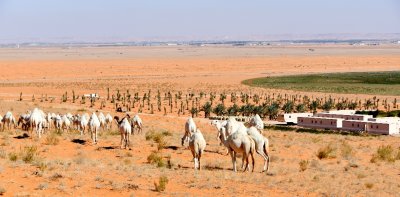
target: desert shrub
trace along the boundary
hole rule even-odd
[[[159,145],[157,146],[158,150],[162,150],[163,149],[167,146],[167,142],[165,138],[167,136],[171,136],[172,134],[168,131],[154,132],[156,131],[152,130],[148,132],[147,132],[145,136],[146,140],[152,140]]]
[[[301,160],[299,163],[300,171],[304,171],[308,168],[309,162],[308,160]]]
[[[158,193],[159,192],[165,191],[166,187],[166,184],[167,186],[169,180],[168,179],[166,176],[161,176],[159,179],[158,185],[156,182],[154,183],[155,187],[155,189]]]
[[[0,149],[0,158],[4,159],[5,157],[6,159],[7,154],[5,150],[1,148]]]
[[[0,195],[4,195],[6,193],[6,189],[2,187],[0,187]]]
[[[275,125],[273,126],[266,126],[266,129],[272,130],[285,131],[293,131],[297,129],[289,126],[283,126]]]
[[[18,159],[18,155],[16,153],[13,152],[9,153],[8,157],[9,155],[9,160],[12,161],[17,161]]]
[[[37,188],[39,190],[44,190],[48,188],[48,183],[40,183]]]
[[[163,167],[165,166],[165,162],[164,162],[162,157],[159,153],[155,152],[153,152],[147,157],[147,161],[151,164],[156,164],[158,168],[159,167]]]
[[[371,162],[371,163],[375,163],[378,161],[394,162],[399,157],[400,159],[399,153],[400,155],[399,151],[396,155],[392,146],[388,145],[386,146],[381,146],[378,148],[376,153],[372,155]]]
[[[369,189],[373,188],[374,184],[372,183],[365,183],[365,187]]]
[[[21,151],[21,159],[26,163],[31,163],[36,159],[38,155],[37,151],[37,147],[35,146],[25,146]]]
[[[319,159],[334,158],[336,157],[335,153],[336,151],[335,147],[332,146],[332,144],[330,144],[326,146],[321,148],[317,151],[317,156]]]
[[[343,142],[341,146],[341,154],[343,158],[348,159],[352,157],[354,153],[353,149],[352,149],[351,145],[346,142]]]
[[[48,134],[45,140],[45,144],[50,145],[55,145],[59,144],[59,137],[58,139],[57,134],[53,133],[49,135]]]

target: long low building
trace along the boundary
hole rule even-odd
[[[337,130],[342,128],[342,125],[343,119],[334,118],[320,117],[298,117],[298,126],[306,127],[311,128],[322,129],[326,129]]]
[[[314,116],[321,117],[334,118],[338,118],[346,120],[354,120],[369,121],[367,120],[374,117],[372,115],[368,115],[352,114],[343,114],[325,113],[319,113]]]
[[[298,124],[298,117],[312,117],[313,115],[313,113],[285,113],[287,114],[278,115],[277,120],[277,121],[281,122],[285,122],[287,124]]]

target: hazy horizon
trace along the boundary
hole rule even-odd
[[[111,2],[106,0],[66,1],[39,0],[35,1],[21,0],[0,0],[0,43],[25,42],[53,42],[84,41],[91,42],[175,40],[227,40],[278,39],[282,39],[291,37],[306,38],[318,35],[329,38],[359,36],[368,38],[381,35],[400,33],[400,1],[392,0],[364,0],[323,2],[315,0],[295,1],[285,0],[277,2],[268,0],[256,0],[249,2],[231,0],[191,2],[175,0],[154,2],[120,0]]]

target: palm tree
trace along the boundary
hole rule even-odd
[[[240,110],[240,109],[237,104],[235,104],[233,105],[227,109],[227,112],[229,116],[237,116],[237,115]]]
[[[217,116],[221,116],[225,114],[226,114],[226,107],[222,104],[221,103],[219,104],[213,109],[213,114],[214,112]]]
[[[298,103],[300,104],[296,105],[296,112],[300,113],[304,113],[306,110],[306,105],[302,103]]]
[[[270,120],[275,120],[277,117],[279,110],[279,104],[276,102],[272,103],[269,107],[268,105],[268,112]]]
[[[309,108],[311,111],[311,112],[315,114],[316,113],[318,108],[319,108],[320,105],[318,100],[314,100],[310,103]]]
[[[324,111],[330,111],[334,106],[333,100],[330,98],[321,106]]]
[[[208,118],[209,117],[211,112],[212,112],[212,106],[210,102],[206,102],[202,107],[201,110],[204,111],[205,117],[206,118]]]
[[[289,113],[293,112],[294,108],[294,104],[293,101],[287,101],[283,106],[282,111],[283,109],[285,113]]]

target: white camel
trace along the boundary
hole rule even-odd
[[[131,125],[129,122],[129,118],[130,118],[128,114],[127,113],[126,117],[122,118],[122,120],[119,120],[119,117],[117,116],[114,117],[115,120],[119,128],[119,129],[121,136],[121,150],[124,146],[124,148],[129,148],[130,141],[130,137],[132,129]]]
[[[255,143],[255,147],[256,153],[260,155],[264,160],[263,173],[264,171],[268,172],[269,168],[270,157],[268,149],[269,147],[269,143],[268,139],[261,134],[260,133],[257,128],[253,127],[251,127],[247,129],[247,134],[253,139]]]
[[[99,123],[100,121],[100,126],[103,131],[105,131],[106,125],[106,119],[103,113],[101,111],[98,115]]]
[[[61,116],[58,114],[52,117],[52,118],[54,122],[54,125],[58,132],[59,131],[62,129],[63,123]]]
[[[37,108],[35,108],[32,112],[30,116],[30,121],[31,133],[34,129],[38,138],[41,138],[41,135],[43,131],[43,123],[45,119],[43,111],[42,111]]]
[[[3,131],[4,131],[7,124],[7,129],[10,130],[11,130],[11,125],[14,125],[14,127],[16,126],[16,122],[15,118],[12,113],[13,112],[8,111],[4,116],[2,120],[3,126]]]
[[[186,138],[188,137],[189,139],[189,148],[191,151],[193,157],[194,163],[194,167],[195,171],[197,169],[201,170],[201,162],[200,162],[202,154],[203,154],[206,146],[206,142],[200,130],[198,128],[196,131],[192,133],[188,132],[185,132],[184,137]],[[191,136],[187,136],[187,135],[191,135]]]
[[[67,133],[70,129],[71,125],[71,120],[68,116],[68,114],[66,115],[64,115],[61,117],[62,121],[62,125],[61,127],[64,132],[66,129]]]
[[[233,171],[237,173],[236,160],[236,155],[237,153],[241,153],[243,154],[242,159],[242,167],[244,163],[246,160],[246,164],[244,170],[245,172],[248,168],[249,164],[249,158],[247,157],[251,156],[252,160],[252,167],[253,165],[252,171],[254,171],[255,162],[254,158],[255,146],[254,140],[248,135],[245,133],[239,132],[235,132],[228,136],[224,135],[226,133],[221,131],[220,129],[219,134],[220,139],[226,147],[227,147],[232,160],[233,167]]]
[[[113,119],[112,117],[108,112],[105,118],[106,124],[106,128],[108,131],[112,129],[112,125]]]
[[[260,131],[261,134],[264,128],[264,124],[261,118],[257,113],[256,115],[252,117],[249,123],[250,123],[250,126],[253,126]]]
[[[97,141],[97,137],[100,127],[100,122],[96,114],[93,112],[91,117],[89,121],[89,128],[91,133],[91,137],[93,141],[93,144],[97,144],[98,140]]]
[[[79,125],[79,129],[81,133],[82,136],[84,134],[88,124],[88,121],[85,115],[84,115],[80,117]]]
[[[185,141],[188,141],[190,136],[195,132],[196,132],[197,128],[195,123],[192,117],[189,117],[186,123],[185,124],[185,133],[181,140],[181,143],[183,147]]]
[[[238,122],[233,118],[232,117],[228,119],[225,129],[226,127],[226,136],[228,136],[233,133],[237,132],[245,135],[249,135],[255,143],[256,153],[260,155],[264,160],[264,166],[263,171],[268,171],[270,158],[269,156],[268,149],[269,146],[268,139],[263,136],[255,127],[247,128],[245,127],[243,123],[239,122]],[[243,164],[242,162],[242,166],[243,168]]]
[[[134,132],[135,128],[137,128],[138,134],[141,133],[142,133],[143,124],[141,118],[140,119],[139,115],[136,114],[132,119],[131,121],[131,125],[133,130],[132,135]]]

